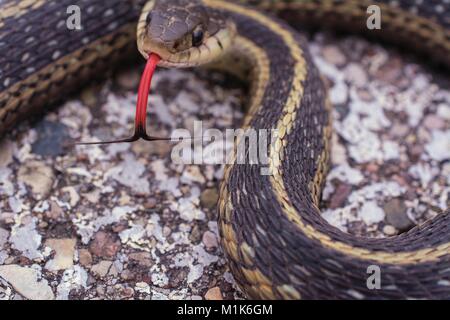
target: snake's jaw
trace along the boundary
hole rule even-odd
[[[236,29],[234,24],[232,22],[227,23],[227,27],[219,30],[216,34],[207,36],[201,45],[197,46],[190,45],[187,49],[179,50],[179,43],[165,43],[159,40],[150,38],[145,32],[138,35],[138,48],[141,54],[147,59],[151,53],[155,53],[162,58],[158,65],[164,67],[172,67],[181,68],[199,66],[210,62],[217,59],[224,54],[227,49],[231,46],[236,33]]]

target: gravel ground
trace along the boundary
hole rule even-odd
[[[172,145],[166,142],[123,144],[104,146],[65,147],[65,142],[74,140],[93,141],[124,137],[131,134],[140,68],[136,67],[104,83],[90,87],[35,124],[22,124],[0,143],[0,299],[7,299],[239,299],[244,297],[235,286],[218,243],[215,205],[223,168],[216,165],[182,165],[171,162]],[[339,38],[325,33],[317,33],[311,40],[311,49],[328,84],[334,108],[333,167],[328,177],[323,199],[323,215],[331,224],[351,234],[383,238],[403,232],[449,207],[450,183],[450,94],[448,80],[417,64],[414,59],[356,37]],[[154,78],[150,100],[150,133],[168,137],[175,128],[192,129],[196,120],[203,120],[203,128],[237,128],[244,114],[239,110],[244,94],[237,82],[222,75],[203,71],[159,70]]]

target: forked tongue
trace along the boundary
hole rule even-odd
[[[135,128],[134,135],[129,138],[111,141],[101,142],[93,142],[77,143],[77,145],[94,145],[109,144],[129,142],[133,142],[142,139],[149,141],[167,140],[165,141],[172,140],[169,138],[164,138],[149,136],[146,131],[147,105],[151,82],[153,75],[160,58],[157,54],[152,53],[149,57],[140,81],[136,108],[135,121]]]

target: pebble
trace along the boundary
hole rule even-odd
[[[398,198],[394,198],[385,203],[383,208],[386,215],[386,222],[402,232],[408,230],[414,226],[414,223],[408,218],[407,213],[407,208],[403,201]]]
[[[346,61],[346,57],[341,51],[338,47],[329,45],[324,48],[322,53],[324,58],[329,62],[334,65],[342,66]]]
[[[354,63],[350,63],[344,70],[345,76],[347,80],[353,83],[357,86],[362,86],[366,85],[367,81],[367,75],[363,68],[358,64]]]
[[[223,300],[223,297],[221,291],[219,287],[212,287],[214,288],[210,288],[205,295],[205,299],[208,300]]]
[[[100,261],[98,264],[94,265],[91,267],[91,271],[95,276],[104,277],[107,275],[111,267],[112,263],[111,261],[103,260],[104,261]]]
[[[395,229],[396,228],[390,225],[387,225],[383,227],[383,233],[389,236],[392,236],[397,234],[397,230]]]
[[[426,128],[430,130],[439,129],[443,129],[445,126],[445,121],[440,117],[436,115],[432,114],[425,117],[423,124]]]
[[[110,259],[114,258],[117,253],[121,248],[121,244],[119,240],[116,235],[109,233],[104,232],[100,231],[95,234],[94,238],[89,246],[90,252],[96,256],[103,258]]]
[[[0,167],[5,167],[12,163],[13,159],[13,143],[10,141],[6,139],[2,139],[0,142]]]
[[[217,248],[218,244],[217,238],[215,234],[214,233],[210,231],[206,231],[203,235],[202,241],[207,249],[212,249]]]
[[[202,207],[206,208],[211,209],[215,208],[219,197],[218,192],[216,188],[212,188],[208,189],[205,189],[201,194],[200,199],[200,203]]]
[[[2,249],[6,243],[8,239],[9,235],[9,232],[6,230],[2,228],[0,228],[0,249]]]
[[[197,182],[203,185],[206,181],[200,170],[199,166],[197,166],[191,165],[186,168],[181,177],[181,181],[184,182],[190,181]]]
[[[411,129],[410,127],[404,124],[399,123],[395,123],[392,127],[390,131],[391,135],[396,138],[400,138],[405,137],[409,132],[410,134]]]
[[[90,86],[81,92],[80,98],[84,105],[94,108],[98,105],[98,94],[99,88],[96,86]]]
[[[48,284],[47,280],[43,279],[39,279],[40,275],[38,271],[32,268],[22,267],[18,265],[5,265],[0,267],[0,277],[6,281],[11,284],[16,291],[27,299],[34,300],[54,300],[54,294]]]
[[[329,207],[331,209],[335,209],[343,206],[344,205],[346,200],[350,194],[352,190],[352,186],[348,184],[343,183],[338,185],[338,186],[331,197]]]
[[[79,261],[82,266],[89,266],[92,264],[93,258],[92,260],[92,256],[89,251],[90,250],[84,249],[80,249],[78,255],[79,253]]]
[[[24,165],[19,168],[18,175],[18,180],[23,182],[29,186],[30,186],[33,192],[43,198],[47,197],[50,192],[55,178],[53,170],[42,162],[38,161],[30,161]]]
[[[130,253],[128,256],[131,261],[134,261],[138,262],[139,265],[146,267],[151,267],[154,263],[154,262],[150,253],[146,252],[138,252],[136,253]]]
[[[385,214],[381,208],[377,205],[375,201],[366,201],[361,208],[360,212],[360,216],[366,225],[376,224],[384,220]]]
[[[442,161],[450,159],[450,130],[444,131],[440,131],[436,130],[432,132],[432,141],[425,146],[425,149],[431,158],[437,161]]]
[[[55,251],[55,255],[53,259],[47,262],[45,268],[51,271],[56,271],[68,269],[73,266],[73,260],[75,251],[76,239],[48,239],[44,244],[49,247]]]
[[[56,157],[65,153],[65,147],[64,147],[67,142],[69,137],[68,132],[68,127],[62,123],[58,122],[43,120],[35,127],[37,133],[37,137],[36,141],[32,145],[32,152],[39,155],[44,156]]]
[[[14,229],[11,233],[9,240],[13,247],[23,253],[21,255],[29,259],[38,259],[42,258],[42,254],[39,249],[41,245],[42,236],[37,232],[36,227],[37,218],[33,218],[28,221],[22,221],[25,223],[23,225]]]
[[[54,201],[50,201],[50,210],[46,212],[46,216],[51,219],[56,220],[63,215],[64,212],[63,211],[61,207]]]
[[[191,232],[189,236],[189,240],[194,243],[196,243],[200,240],[202,236],[200,232],[200,230],[197,224],[195,224],[192,228]]]

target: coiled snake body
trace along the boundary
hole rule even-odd
[[[329,161],[330,115],[325,90],[302,37],[283,22],[241,4],[247,4],[274,11],[293,21],[311,22],[360,31],[388,38],[418,50],[448,67],[450,63],[450,1],[404,1],[308,0],[262,1],[176,0],[161,1],[129,0],[7,0],[0,4],[0,130],[3,134],[31,111],[43,112],[45,106],[63,98],[92,77],[100,74],[135,52],[137,25],[139,50],[146,56],[153,50],[162,57],[161,66],[192,66],[213,60],[226,50],[232,58],[247,62],[228,65],[231,71],[251,79],[251,99],[243,127],[259,129],[278,129],[278,137],[270,146],[270,175],[261,175],[260,165],[229,165],[226,171],[219,201],[219,225],[222,246],[237,282],[249,298],[275,299],[326,298],[450,298],[450,216],[443,214],[417,228],[390,239],[369,239],[350,236],[329,225],[320,216],[318,204]],[[382,30],[366,29],[367,9],[373,3],[381,8]],[[67,7],[77,5],[81,10],[82,30],[67,30]],[[371,290],[367,286],[367,268],[371,265],[379,265],[382,277],[382,289]],[[237,71],[238,65],[247,65],[249,70]]]

